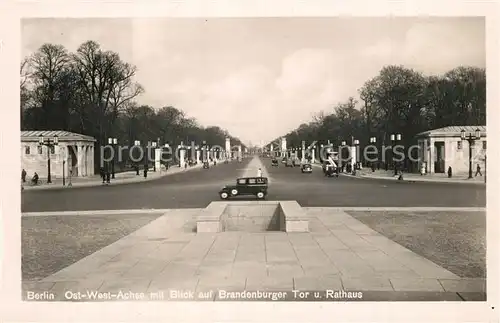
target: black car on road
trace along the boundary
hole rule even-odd
[[[277,159],[275,157],[273,160],[272,158],[271,165],[274,166],[278,166],[279,164]]]
[[[304,173],[312,173],[312,165],[308,163],[301,165],[301,172]]]
[[[254,195],[259,199],[263,199],[267,196],[268,184],[268,177],[246,177],[244,178],[238,178],[235,185],[227,185],[222,188],[219,193],[221,199],[226,199],[237,196]]]

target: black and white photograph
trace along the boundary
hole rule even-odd
[[[222,302],[337,303],[390,302],[487,303],[486,185],[495,179],[488,174],[488,134],[487,119],[486,20],[485,16],[271,17],[130,17],[32,17],[20,19],[20,169],[10,169],[20,180],[9,190],[20,194],[21,301],[25,303],[158,302]]]

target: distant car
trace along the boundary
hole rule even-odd
[[[225,159],[224,162],[224,164],[228,164],[229,163],[228,159]]]
[[[283,158],[282,159],[282,163],[285,164],[286,164],[287,158],[285,157]]]
[[[301,162],[299,158],[294,158],[293,161],[293,166],[297,167],[301,166]]]
[[[271,165],[274,166],[279,166],[278,160],[274,158],[273,160],[272,158]]]
[[[285,166],[288,167],[294,167],[294,164],[292,159],[290,158],[288,158],[285,163]]]
[[[324,162],[326,163],[323,163],[323,172],[325,176],[332,177],[334,176],[337,177],[339,176],[338,169],[336,166],[328,162]]]
[[[204,161],[203,163],[203,167],[204,169],[208,169],[210,166],[208,161]]]
[[[221,199],[227,199],[231,197],[246,195],[253,195],[260,199],[264,199],[267,195],[268,185],[268,181],[267,177],[247,177],[245,178],[238,178],[235,185],[227,185],[222,188],[219,193]]]
[[[312,165],[308,163],[301,165],[301,172],[304,173],[312,173]]]

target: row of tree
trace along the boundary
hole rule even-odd
[[[21,78],[20,86],[21,94],[21,130],[64,130],[92,136],[97,139],[95,152],[96,168],[100,159],[100,146],[107,143],[107,137],[116,137],[121,145],[131,145],[136,139],[142,142],[155,141],[160,138],[161,142],[173,145],[194,141],[199,142],[203,140],[212,145],[224,145],[226,137],[230,137],[232,144],[242,144],[239,139],[231,136],[227,131],[216,126],[203,127],[193,118],[188,117],[184,112],[174,107],[168,106],[159,109],[149,106],[138,104],[135,100],[144,91],[143,87],[134,80],[137,71],[136,67],[123,61],[116,52],[103,50],[96,41],[87,41],[79,46],[75,53],[70,53],[62,45],[44,44],[33,54],[22,61],[20,70]]]
[[[458,67],[440,76],[426,76],[414,70],[400,66],[385,66],[375,78],[367,81],[359,91],[360,102],[351,97],[346,102],[337,104],[331,113],[319,113],[308,123],[302,124],[297,128],[285,135],[288,146],[299,147],[304,139],[308,145],[313,141],[324,142],[328,140],[337,146],[343,139],[349,144],[352,138],[359,140],[361,146],[369,144],[371,137],[375,137],[379,145],[390,145],[390,134],[402,134],[402,144],[407,145],[415,144],[415,137],[418,133],[433,129],[449,126],[469,125],[476,126],[486,124],[486,74],[484,69],[472,67]]]

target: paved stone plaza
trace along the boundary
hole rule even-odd
[[[293,233],[262,231],[231,231],[215,233],[196,233],[196,219],[201,209],[173,209],[133,233],[63,269],[37,282],[23,282],[25,300],[28,291],[48,291],[53,300],[68,300],[79,291],[83,295],[90,291],[108,293],[102,295],[116,295],[120,293],[145,293],[145,299],[180,299],[169,291],[175,290],[194,291],[194,299],[200,299],[200,292],[214,291],[207,299],[214,300],[218,298],[217,290],[234,291],[290,291],[294,289],[303,291],[326,290],[362,291],[374,300],[385,300],[404,299],[413,294],[417,298],[443,300],[485,300],[486,279],[460,277],[378,233],[338,208],[303,208],[309,217],[309,233]],[[73,300],[88,301],[88,297]]]

